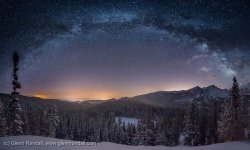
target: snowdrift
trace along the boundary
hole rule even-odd
[[[130,146],[111,143],[107,142],[97,143],[97,145],[94,144],[96,143],[88,143],[89,145],[76,146],[76,145],[72,146],[66,145],[68,146],[62,145],[66,143],[71,144],[75,142],[76,141],[71,141],[67,140],[51,138],[46,137],[34,136],[13,136],[11,137],[1,137],[0,140],[0,150],[250,150],[250,142],[243,141],[222,143],[204,146],[191,147],[185,146],[168,147],[164,146]],[[46,147],[45,144],[49,144]],[[43,146],[41,145],[44,144]]]

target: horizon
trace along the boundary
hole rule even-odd
[[[171,92],[186,91],[197,87],[202,88],[206,88],[212,86],[214,86],[218,88],[224,90],[224,89],[227,90],[231,89],[229,88],[222,88],[215,85],[201,86],[198,85],[196,86],[185,89],[168,90],[164,90],[150,91],[145,93],[141,93],[136,95],[128,96],[124,95],[126,96],[116,97],[112,97],[104,99],[98,98],[64,98],[50,97],[46,95],[38,94],[31,95],[21,94],[22,96],[29,97],[33,97],[43,99],[49,99],[58,100],[74,102],[81,101],[89,101],[94,100],[92,101],[97,100],[104,101],[114,99],[116,100],[128,97],[129,98],[131,98],[137,96],[144,95],[152,93],[163,92]],[[11,93],[6,93],[0,92],[0,93],[5,94],[9,94]],[[242,86],[241,84],[240,87]]]

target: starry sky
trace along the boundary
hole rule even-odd
[[[20,92],[25,95],[37,96],[45,98],[78,99],[102,99],[117,98],[125,96],[132,96],[162,90],[170,91],[187,89],[196,86],[204,87],[213,84],[222,88],[230,88],[232,81],[232,77],[236,75],[241,85],[250,82],[250,8],[248,0],[177,0],[173,1],[147,0],[68,0],[63,1],[55,0],[51,1],[43,0],[1,0],[0,11],[0,92],[5,93],[11,93],[11,73],[12,69],[11,54],[16,50],[20,56],[19,74],[21,83],[23,87]]]

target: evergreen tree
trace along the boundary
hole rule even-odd
[[[233,85],[230,91],[229,98],[224,104],[224,110],[222,114],[221,119],[219,122],[218,133],[219,131],[220,140],[223,141],[231,141],[240,140],[244,139],[244,129],[243,120],[245,119],[242,114],[242,108],[240,95],[239,86],[235,77],[233,79]]]
[[[185,145],[189,145],[196,146],[199,144],[199,134],[200,136],[199,127],[199,123],[198,119],[199,115],[198,114],[198,107],[196,103],[191,103],[193,104],[188,105],[184,119],[185,119],[184,122],[185,126],[184,129],[185,141]]]
[[[7,132],[7,128],[6,121],[4,114],[4,107],[2,102],[1,101],[0,99],[0,138],[2,136],[6,136]]]
[[[49,115],[48,113],[49,117],[48,115],[49,119],[49,137],[55,137],[56,135],[56,129],[59,123],[59,117],[57,113],[57,107],[55,106],[53,106],[49,108],[49,113],[48,111]]]
[[[199,121],[199,129],[200,131],[199,142],[201,145],[205,145],[207,141],[207,126],[208,122],[207,119],[207,115],[208,113],[206,107],[205,109],[205,104],[203,104],[201,111],[201,115]]]
[[[146,123],[145,119],[139,119],[138,121],[137,128],[137,132],[135,136],[134,141],[136,145],[147,145],[147,140],[146,127]]]
[[[151,114],[149,108],[147,108],[147,117],[146,128],[146,132],[145,130],[146,134],[146,145],[150,145],[151,146],[155,145],[155,139],[154,126],[154,122],[151,118]]]
[[[121,144],[124,144],[129,145],[128,138],[128,132],[126,128],[125,122],[122,123],[121,134],[120,132],[121,138],[120,137],[121,141]]]
[[[128,125],[127,132],[128,133],[127,137],[127,141],[128,145],[132,145],[133,144],[133,140],[135,133],[135,126],[134,125],[129,123]]]
[[[8,113],[9,120],[8,118],[9,126],[9,134],[12,135],[22,135],[23,133],[23,129],[22,127],[24,123],[23,122],[21,117],[21,113],[22,111],[21,106],[19,103],[19,94],[16,90],[21,88],[21,84],[19,83],[18,78],[17,72],[19,69],[18,70],[19,57],[16,51],[15,53],[14,51],[13,56],[13,79],[12,83],[13,87],[13,91],[11,94],[11,99],[9,105],[9,115]]]
[[[49,136],[50,132],[49,134],[49,126],[48,113],[46,111],[42,111],[40,119],[40,134],[43,136]]]
[[[178,123],[177,118],[173,118],[171,122],[170,131],[171,134],[170,135],[169,142],[171,146],[175,146],[178,145],[179,141],[180,133],[180,128]]]
[[[24,119],[23,129],[23,133],[26,135],[30,135],[30,131],[29,124],[28,117],[25,111],[23,114],[23,119],[24,117],[23,121]]]
[[[211,112],[212,110],[211,117],[209,119],[210,121],[208,123],[209,128],[208,129],[208,139],[207,144],[217,143],[218,141],[218,135],[217,131],[218,125],[218,110],[217,103],[214,101],[212,104]]]
[[[162,118],[160,119],[158,119],[156,126],[157,130],[156,128],[156,134],[157,136],[156,135],[155,145],[167,145],[166,132],[166,128],[164,126],[164,122]]]

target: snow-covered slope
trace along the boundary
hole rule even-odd
[[[250,150],[250,142],[230,142],[211,145],[194,147],[179,146],[175,147],[157,146],[130,146],[111,143],[105,142],[92,146],[58,146],[66,142],[74,142],[60,139],[49,138],[45,137],[33,136],[15,136],[13,137],[4,137],[0,138],[0,150]],[[13,146],[15,145],[9,146],[4,146],[4,143],[9,143],[22,145],[23,142],[25,144],[24,145],[29,142],[41,142],[41,140],[44,144],[47,142],[56,144],[53,146]]]
[[[190,89],[189,90],[175,91],[162,91],[146,94],[133,97],[131,99],[135,101],[153,105],[160,106],[180,106],[183,104],[188,104],[194,100],[195,99],[199,99],[203,101],[201,102],[216,101],[223,102],[224,98],[228,97],[228,90],[224,89],[221,89],[213,85],[210,86],[202,88],[198,86]]]

